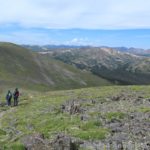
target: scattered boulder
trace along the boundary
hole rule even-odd
[[[55,139],[51,142],[51,146],[53,149],[54,150],[78,150],[79,149],[79,145],[77,141],[74,139],[73,139],[69,136],[62,134],[58,134]]]
[[[88,121],[89,119],[89,115],[85,114],[84,114],[80,116],[80,120],[83,121]]]
[[[137,105],[139,105],[143,104],[144,98],[142,96],[138,96],[135,100],[134,103]]]
[[[124,150],[123,145],[123,143],[118,141],[117,144],[117,146],[118,150]]]
[[[150,102],[150,98],[149,98],[145,100],[148,100],[146,101]]]
[[[78,150],[79,148],[80,141],[78,141],[75,139],[74,139],[67,135],[62,134],[58,134],[52,141],[45,139],[43,134],[42,134],[37,133],[33,135],[29,135],[22,138],[22,140],[21,140],[26,150]]]
[[[114,96],[110,98],[112,99],[110,100],[115,101],[119,101],[120,100],[120,96]]]
[[[5,102],[0,102],[0,107],[3,107],[7,104]]]
[[[113,96],[111,98],[112,101],[116,101],[125,100],[129,100],[132,96],[124,93],[120,93],[120,94]]]
[[[121,100],[125,101],[123,100],[132,101],[133,101],[134,99],[135,103],[143,104],[142,103],[144,99],[144,97],[136,93],[130,93],[132,92],[128,93],[123,93],[125,92],[121,93],[117,95],[111,97],[110,99],[113,101],[123,101]]]
[[[122,132],[123,128],[123,124],[121,123],[112,123],[109,125],[112,131],[112,133],[121,132]]]
[[[28,135],[22,138],[22,140],[21,140],[26,150],[49,150],[52,148],[48,145],[50,144],[44,139],[44,135],[42,134],[37,133],[33,135]]]
[[[71,115],[78,114],[82,114],[84,111],[83,107],[82,109],[81,101],[79,100],[70,100],[72,101],[67,101],[66,103],[61,105],[61,111],[63,112],[67,112]]]

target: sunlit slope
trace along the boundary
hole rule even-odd
[[[82,71],[77,69],[76,68],[45,56],[38,54],[32,52],[26,49],[14,44],[10,43],[0,43],[0,80],[1,86],[16,86],[37,89],[62,89],[77,88],[90,86],[105,85],[109,85],[110,83],[108,81],[93,75],[90,73],[86,71]]]

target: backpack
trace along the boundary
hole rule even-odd
[[[10,93],[9,92],[8,96],[11,100],[12,97],[12,94]]]
[[[19,91],[16,91],[14,94],[15,97],[19,97]]]

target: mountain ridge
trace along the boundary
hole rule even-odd
[[[34,89],[38,88],[43,90],[44,89],[63,89],[76,88],[92,86],[104,85],[108,85],[111,83],[103,79],[93,75],[89,72],[79,70],[76,68],[69,65],[65,64],[60,61],[54,59],[28,50],[15,44],[9,43],[0,43],[0,54],[1,52],[0,59],[0,78],[1,86],[9,85],[16,86],[31,88],[35,88]]]
[[[78,46],[74,45],[45,45],[41,46],[37,45],[20,45],[31,50],[36,51],[41,51],[39,52],[46,51],[44,52],[49,51],[59,50],[58,49],[60,50],[71,49],[89,48],[103,48],[110,49],[110,48],[121,52],[133,54],[141,56],[150,56],[150,49],[146,49],[131,47],[118,47],[102,46],[95,46],[85,45],[81,46],[83,45]]]
[[[149,58],[142,56],[138,56],[134,54],[127,53],[123,53],[119,51],[114,50],[113,48],[108,48],[105,47],[101,48],[87,48],[75,49],[68,51],[61,51],[53,52],[52,56],[56,59],[58,59],[66,63],[74,65],[81,69],[84,69],[89,70],[93,73],[99,76],[103,77],[112,81],[117,82],[115,81],[125,84],[150,84],[150,67],[149,69],[150,62],[150,58]]]

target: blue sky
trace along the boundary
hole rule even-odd
[[[75,0],[77,1],[69,0],[6,0],[4,1],[0,0],[0,16],[0,41],[5,41],[12,42],[20,44],[36,44],[40,45],[49,44],[59,44],[76,45],[111,46],[125,46],[129,47],[150,48],[150,0],[128,0],[124,1],[116,0]]]

